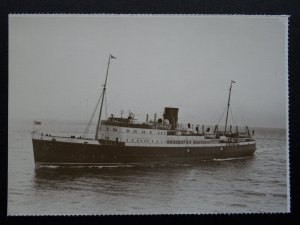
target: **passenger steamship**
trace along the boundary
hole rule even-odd
[[[104,120],[100,120],[102,112],[110,63],[116,57],[109,55],[107,70],[102,92],[92,116],[82,137],[71,136],[67,137],[55,136],[35,131],[32,132],[32,138],[34,158],[36,165],[49,164],[53,165],[58,164],[122,164],[145,163],[174,162],[178,163],[185,162],[193,162],[201,160],[221,159],[252,156],[256,149],[256,144],[248,127],[246,126],[245,132],[240,132],[238,128],[227,125],[231,91],[234,81],[231,81],[227,106],[227,110],[225,127],[223,131],[220,131],[217,124],[213,129],[196,126],[195,127],[190,124],[185,128],[178,127],[178,116],[179,108],[165,107],[163,117],[158,119],[156,113],[153,120],[149,120],[148,113],[145,122],[140,123],[135,120],[133,112],[125,117],[121,116],[117,117],[113,115]],[[100,110],[94,138],[87,138],[88,129],[93,119],[96,110],[100,103]]]

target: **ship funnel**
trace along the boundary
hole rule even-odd
[[[170,120],[169,121],[171,125],[171,129],[173,130],[177,128],[178,118],[178,114],[179,108],[177,108],[165,107],[164,115],[164,119]]]

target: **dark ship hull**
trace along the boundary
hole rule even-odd
[[[246,144],[232,143],[223,144],[223,146],[197,147],[152,147],[122,146],[122,144],[100,144],[75,143],[45,140],[32,139],[33,145],[35,163],[38,165],[45,164],[49,164],[53,165],[58,164],[126,164],[172,162],[192,162],[206,160],[232,158],[252,156],[256,150],[256,146],[255,142]]]

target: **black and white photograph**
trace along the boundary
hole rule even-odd
[[[220,214],[265,213],[290,213],[290,197],[288,115],[288,29],[289,15],[195,15],[135,14],[9,14],[8,135],[8,178],[7,215],[109,215]]]

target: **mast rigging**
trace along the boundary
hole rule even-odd
[[[226,116],[225,129],[225,133],[226,133],[228,118],[228,114],[230,105],[230,101],[232,86],[232,84],[236,82],[232,80],[231,79],[231,83],[230,86],[228,99],[227,110]]]
[[[103,104],[106,92],[106,88],[108,75],[110,63],[111,58],[112,59],[116,59],[116,57],[114,57],[114,56],[110,54],[109,56],[107,68],[105,82],[103,86],[102,95],[100,110],[97,124],[95,135],[95,139],[99,138],[98,137],[99,127],[100,129],[101,118],[103,106]]]

